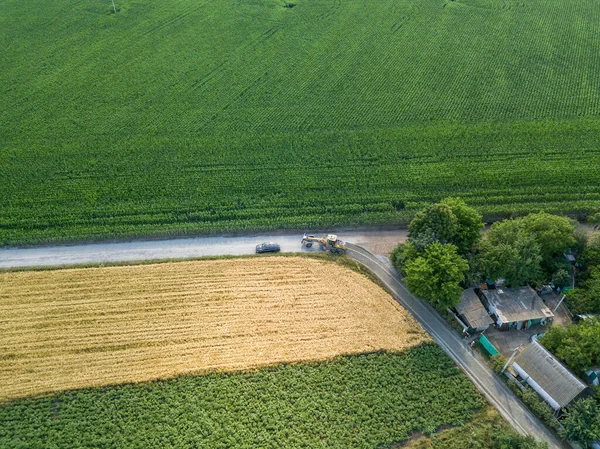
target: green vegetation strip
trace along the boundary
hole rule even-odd
[[[401,0],[361,1],[298,0],[292,9],[279,0],[224,2],[116,0],[116,15],[110,2],[0,0],[3,50],[0,54],[0,187],[0,245],[102,238],[393,223],[409,220],[420,207],[449,195],[460,196],[487,216],[542,209],[559,212],[587,211],[600,201],[600,41],[597,36],[598,1]]]
[[[322,364],[284,365],[255,372],[182,377],[173,380],[68,392],[56,396],[19,400],[0,407],[0,439],[4,448],[118,447],[123,448],[161,447],[230,448],[292,448],[296,447],[367,448],[384,447],[409,438],[413,432],[431,433],[441,426],[464,424],[470,420],[474,411],[482,408],[484,404],[472,385],[437,345],[425,345],[400,354],[377,353],[368,355],[344,357]]]

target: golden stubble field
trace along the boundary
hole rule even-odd
[[[407,312],[383,290],[362,275],[331,262],[298,257],[268,257],[199,261],[130,266],[5,273],[0,274],[0,400],[91,386],[151,380],[195,372],[250,369],[276,363],[327,359],[339,355],[384,350],[397,351],[428,341],[429,337]]]

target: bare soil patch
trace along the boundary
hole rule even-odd
[[[429,337],[407,312],[382,289],[360,274],[330,262],[300,257],[268,257],[112,267],[5,273],[0,276],[0,400],[78,388],[165,378],[193,372],[244,370],[277,363],[327,359],[342,354],[353,354],[382,350],[397,351],[429,341]]]

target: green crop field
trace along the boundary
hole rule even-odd
[[[400,354],[376,354],[346,357],[322,364],[285,365],[252,373],[181,377],[173,380],[75,391],[38,399],[22,399],[0,406],[0,439],[3,448],[42,448],[91,447],[146,448],[150,447],[207,448],[365,448],[389,447],[393,442],[407,440],[414,431],[430,433],[442,426],[464,424],[470,421],[474,411],[483,409],[484,404],[470,382],[437,345],[426,345]]]
[[[97,238],[208,233],[244,230],[397,223],[406,220],[422,205],[449,195],[460,196],[487,216],[527,211],[586,212],[600,202],[600,5],[597,0],[295,0],[292,9],[282,0],[195,1],[115,0],[118,11],[114,15],[110,0],[0,1],[0,245]]]

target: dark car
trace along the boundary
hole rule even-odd
[[[273,242],[269,242],[267,243],[263,243],[256,246],[256,253],[278,252],[280,251],[280,245],[277,243]]]

